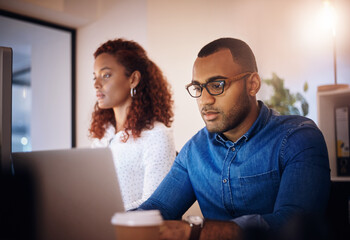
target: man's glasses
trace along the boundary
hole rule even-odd
[[[237,81],[244,78],[246,76],[252,74],[252,72],[247,72],[234,76],[233,78],[229,78],[220,80],[216,80],[208,82],[203,84],[191,83],[187,85],[186,84],[186,88],[191,97],[195,98],[199,98],[202,94],[203,88],[207,90],[210,95],[215,96],[222,94],[224,92],[225,82],[225,81],[229,80],[230,82]]]

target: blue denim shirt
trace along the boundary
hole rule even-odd
[[[139,209],[159,209],[165,219],[179,219],[188,208],[197,200],[205,218],[223,220],[233,220],[245,215],[255,215],[257,219],[261,219],[273,229],[278,228],[297,212],[324,212],[328,201],[330,184],[330,172],[326,145],[322,134],[313,121],[307,118],[299,116],[280,116],[274,111],[266,107],[263,103],[259,101],[260,111],[258,118],[250,129],[239,139],[235,142],[228,140],[221,134],[208,132],[205,127],[201,130],[185,144],[176,159],[169,173],[151,197],[141,205]]]

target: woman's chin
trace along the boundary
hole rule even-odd
[[[112,107],[108,105],[101,101],[98,101],[98,107],[101,109],[108,109]]]

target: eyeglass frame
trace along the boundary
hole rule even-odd
[[[203,89],[205,88],[210,95],[215,96],[221,95],[224,91],[225,85],[226,85],[226,81],[224,80],[228,80],[232,83],[242,79],[248,75],[255,73],[253,72],[245,72],[234,76],[235,77],[229,78],[224,78],[221,80],[217,80],[209,81],[203,84],[199,84],[195,83],[192,82],[186,85],[185,87],[191,97],[196,98],[198,98],[202,96]],[[223,83],[222,89],[222,93],[212,94],[207,87],[207,83],[208,84],[214,82],[218,82]],[[198,96],[194,96],[190,93],[189,88],[190,87],[194,85],[198,86],[201,88],[200,95]]]

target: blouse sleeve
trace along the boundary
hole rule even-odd
[[[148,136],[144,140],[142,161],[144,169],[144,176],[142,198],[135,201],[125,208],[131,209],[137,207],[149,198],[159,185],[169,171],[174,161],[176,154],[175,146],[174,142],[173,133],[171,129],[164,126],[164,127],[157,129],[153,129],[148,132]]]

